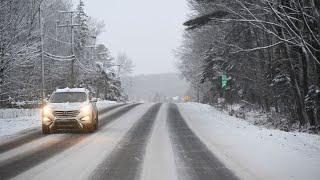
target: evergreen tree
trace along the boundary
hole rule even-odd
[[[113,67],[114,63],[113,61],[114,59],[111,55],[109,50],[105,45],[101,44],[99,44],[96,48],[96,62],[98,62],[102,63],[104,67],[109,69]]]
[[[77,47],[81,49],[87,45],[88,40],[90,36],[89,35],[88,19],[88,15],[85,13],[84,6],[85,6],[83,0],[80,0],[78,5],[77,10],[76,22],[79,26],[80,25],[76,30],[75,32],[76,32]]]

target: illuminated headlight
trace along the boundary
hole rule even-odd
[[[81,117],[81,121],[90,121],[90,116],[86,116],[82,118]]]
[[[90,105],[86,105],[88,106],[83,106],[85,107],[81,108],[80,112],[81,110],[81,114],[86,115],[90,115],[92,111],[91,106]]]
[[[51,122],[52,120],[48,117],[44,116],[43,118],[43,122]]]
[[[52,116],[53,114],[52,113],[52,109],[46,106],[43,108],[43,116]]]
[[[52,109],[47,106],[46,105],[43,109],[43,115],[42,120],[44,123],[48,123],[52,122],[54,117],[53,118],[53,113]]]

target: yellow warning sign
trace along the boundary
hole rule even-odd
[[[184,96],[183,99],[184,102],[189,102],[191,98],[189,97],[191,96]]]

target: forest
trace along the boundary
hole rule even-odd
[[[183,39],[183,43],[176,52],[179,59],[178,66],[183,75],[191,84],[195,92],[200,92],[200,101],[215,105],[222,104],[244,104],[268,113],[272,112],[277,117],[284,117],[285,121],[281,118],[275,118],[270,121],[281,121],[289,130],[294,126],[304,129],[319,131],[320,125],[320,0],[189,0],[188,3],[191,10],[188,19],[184,24],[186,28]],[[221,83],[222,77],[227,77],[226,86]]]
[[[51,1],[39,0],[0,0],[0,107],[12,106],[20,102],[25,102],[32,101],[33,104],[39,102],[41,95],[41,83],[42,65],[44,68],[44,92],[46,97],[57,88],[62,87],[85,87],[89,89],[101,98],[113,99],[114,100],[121,96],[121,84],[117,76],[117,67],[115,67],[115,61],[106,45],[96,43],[99,36],[104,30],[105,26],[104,22],[96,20],[88,15],[85,10],[85,5],[82,0],[74,2],[67,0],[55,0]]]

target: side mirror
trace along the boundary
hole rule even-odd
[[[95,102],[94,103],[98,102],[98,99],[97,98],[93,98],[89,101],[91,102]]]

